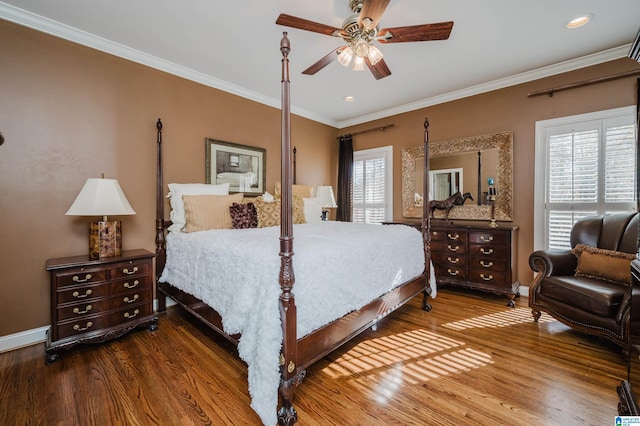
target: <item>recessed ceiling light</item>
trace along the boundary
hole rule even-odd
[[[588,14],[584,14],[573,19],[565,23],[565,27],[569,29],[574,29],[582,26],[588,23],[594,16],[595,15],[590,13]]]
[[[354,101],[354,97],[352,96],[347,96],[342,99],[346,102],[350,102]]]

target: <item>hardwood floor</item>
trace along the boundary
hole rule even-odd
[[[621,351],[609,342],[577,333],[544,314],[539,324],[534,323],[524,297],[517,301],[515,309],[506,308],[506,298],[483,293],[441,288],[430,313],[421,311],[419,297],[383,321],[376,332],[372,330],[311,367],[294,400],[300,425],[613,425],[618,403],[616,388],[626,374]],[[142,330],[103,345],[87,345],[61,354],[61,360],[46,367],[43,344],[0,354],[0,425],[252,425],[260,422],[250,407],[245,366],[237,357],[234,347],[194,321],[177,308],[159,316],[159,330],[152,332]]]

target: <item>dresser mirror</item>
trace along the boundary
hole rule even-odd
[[[449,213],[449,219],[481,220],[491,220],[493,207],[488,196],[489,188],[489,178],[493,179],[496,194],[495,199],[494,219],[501,221],[512,221],[512,144],[513,136],[511,132],[505,132],[486,135],[429,143],[430,183],[434,200],[444,199],[447,193],[451,194],[457,190],[463,193],[469,192],[473,198],[465,201],[464,205],[452,208]],[[424,167],[424,145],[402,148],[402,204],[404,217],[422,217],[422,201],[424,197],[423,183]],[[435,210],[435,218],[444,217],[444,211]]]

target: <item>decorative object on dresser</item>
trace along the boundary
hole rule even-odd
[[[322,208],[322,220],[324,221],[328,220],[328,215],[329,211],[327,209],[337,208],[333,190],[331,186],[318,186],[316,190],[316,196],[320,201]]]
[[[529,256],[529,263],[532,270],[537,273],[529,289],[529,305],[536,322],[543,311],[567,325],[585,333],[607,338],[621,347],[623,352],[627,350],[629,339],[629,299],[630,262],[637,250],[638,227],[638,213],[617,213],[600,216],[585,217],[575,223],[570,234],[571,249],[537,250]]]
[[[59,360],[59,350],[66,350],[82,343],[101,343],[107,340],[119,337],[137,327],[148,327],[151,332],[157,328],[157,319],[153,314],[153,294],[152,261],[155,255],[147,250],[140,249],[123,251],[121,256],[97,260],[88,260],[86,255],[51,259],[46,261],[46,269],[50,272],[51,284],[51,327],[47,332],[46,353],[46,364]]]
[[[113,179],[105,179],[103,174],[102,178],[89,178],[65,215],[88,216],[103,216],[103,221],[92,221],[90,225],[89,246],[89,259],[99,259],[120,256],[122,251],[122,234],[120,221],[108,221],[106,216],[121,215],[131,215],[136,214],[123,192],[117,180]]]
[[[513,226],[493,228],[481,223],[455,223],[437,220],[430,220],[431,254],[438,286],[446,285],[457,286],[500,294],[507,295],[509,299],[507,305],[515,308],[514,298],[519,294],[519,283],[516,279],[517,275],[516,268],[517,227]]]

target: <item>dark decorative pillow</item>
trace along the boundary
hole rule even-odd
[[[578,258],[578,264],[575,275],[601,279],[613,282],[629,284],[631,275],[630,266],[631,260],[635,259],[637,255],[628,253],[597,248],[578,243],[572,251]]]
[[[232,228],[236,229],[257,228],[258,224],[257,214],[256,209],[253,203],[250,202],[245,204],[237,203],[233,203],[229,208],[230,213],[232,222]]]

